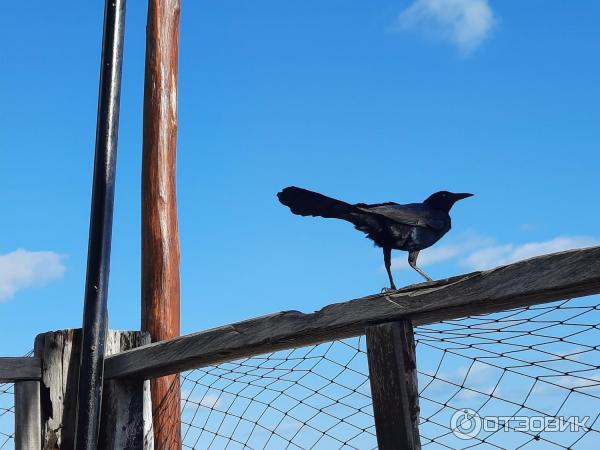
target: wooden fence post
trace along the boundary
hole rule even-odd
[[[15,450],[36,450],[41,449],[41,420],[40,397],[40,381],[20,381],[15,383],[14,387],[15,403]]]
[[[405,319],[399,321],[366,328],[367,351],[374,413],[378,446],[379,450],[417,450],[421,448],[418,428],[419,414],[415,344],[412,324],[410,320]]]
[[[81,338],[81,329],[69,329],[40,334],[35,339],[34,354],[42,361],[41,383],[38,383],[40,420],[41,425],[37,428],[41,445],[20,447],[24,450],[40,449],[45,450],[72,450],[75,446],[76,405]],[[102,415],[98,449],[105,450],[153,450],[152,427],[149,382],[137,379],[107,381],[104,385],[102,395]],[[108,355],[149,343],[149,335],[138,331],[132,332],[109,331],[107,335],[106,354]],[[29,395],[23,389],[22,396],[33,405],[35,401],[35,390],[32,384]],[[37,419],[33,415],[32,422]]]
[[[35,340],[34,355],[42,360],[42,374],[40,390],[41,420],[41,450],[74,450],[78,373],[80,357],[81,329],[69,329],[39,334]]]
[[[141,379],[105,380],[103,391],[100,430],[98,448],[104,450],[154,450],[150,393],[150,381]],[[116,331],[110,330],[107,335],[106,346],[106,356],[150,343],[150,334],[137,331]]]

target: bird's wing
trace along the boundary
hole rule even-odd
[[[402,205],[392,202],[388,203],[370,205],[362,204],[354,205],[359,209],[374,214],[385,217],[385,218],[394,222],[412,226],[431,228],[437,230],[443,229],[448,225],[449,219],[448,215],[442,211],[430,207],[422,203],[408,204]]]
[[[384,202],[386,203],[368,204],[364,203],[360,203],[353,205],[356,207],[368,209],[371,208],[382,206],[399,205],[398,203],[394,202]]]

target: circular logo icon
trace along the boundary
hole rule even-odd
[[[482,425],[480,416],[473,409],[459,409],[451,416],[451,428],[454,435],[460,439],[467,440],[476,436],[481,431]]]

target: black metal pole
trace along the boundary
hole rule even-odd
[[[106,0],[105,6],[97,124],[95,155],[88,249],[87,271],[84,303],[80,367],[79,368],[77,414],[75,440],[75,450],[92,450],[97,448],[101,402],[107,322],[107,298],[110,264],[118,127],[125,7],[125,0]]]

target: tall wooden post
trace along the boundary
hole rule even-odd
[[[378,447],[381,450],[421,450],[418,427],[419,413],[415,344],[412,324],[410,320],[401,320],[397,322],[368,327],[366,331],[368,360]]]
[[[150,333],[153,342],[171,338],[180,335],[179,276],[179,244],[176,199],[176,157],[178,52],[180,0],[149,0],[147,23],[144,104],[142,179],[142,279],[141,291],[142,307],[142,330]],[[151,380],[153,411],[155,446],[156,450],[175,450],[181,448],[180,424],[180,393],[179,376],[174,375]]]

